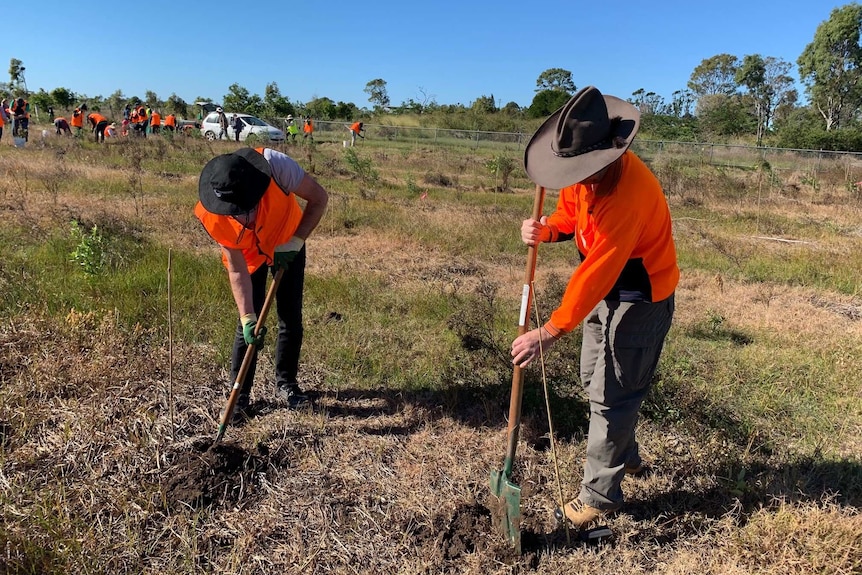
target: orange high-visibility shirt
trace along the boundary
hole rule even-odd
[[[544,327],[556,337],[573,330],[602,299],[625,301],[625,293],[638,292],[646,301],[657,302],[666,299],[675,291],[680,275],[672,233],[670,212],[660,183],[646,165],[630,150],[622,157],[623,167],[619,182],[612,194],[596,198],[590,185],[577,184],[561,189],[556,211],[547,219],[551,242],[563,235],[573,236],[581,256],[581,262],[572,274],[560,305],[551,315]]]

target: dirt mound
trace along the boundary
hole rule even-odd
[[[488,537],[491,532],[491,513],[483,506],[476,504],[465,504],[457,508],[452,515],[442,515],[435,518],[432,525],[420,528],[414,534],[415,541],[421,546],[436,549],[446,561],[456,560],[477,550],[489,548],[492,544]]]
[[[181,506],[200,508],[212,505],[222,506],[228,504],[234,504],[249,496],[257,484],[258,474],[263,472],[268,468],[269,451],[264,445],[257,445],[257,453],[250,453],[238,445],[223,443],[212,446],[211,440],[201,440],[192,444],[190,449],[173,454],[170,466],[161,475],[161,485],[163,500],[167,508],[177,508]]]

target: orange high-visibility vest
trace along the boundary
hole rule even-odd
[[[165,125],[166,127],[171,126],[175,127],[176,125],[176,116],[173,114],[169,114],[165,119]]]
[[[313,127],[312,120],[308,119],[305,122],[303,129],[305,133],[309,134],[313,133]]]
[[[75,108],[71,121],[71,126],[79,128],[83,128],[84,116],[82,112],[79,108]]]
[[[161,118],[158,112],[153,111],[151,114],[151,120],[150,124],[153,126],[160,126],[161,124]]]
[[[102,122],[107,122],[107,118],[106,118],[100,114],[94,112],[88,115],[88,120],[95,126]]]
[[[355,122],[349,129],[358,135],[360,131],[360,122]]]
[[[13,101],[12,112],[12,116],[20,115],[24,117],[22,118],[29,119],[30,115],[27,109],[28,103],[25,99],[19,107],[17,99]]]
[[[302,211],[294,193],[282,189],[272,177],[268,187],[257,206],[254,229],[247,229],[234,218],[230,216],[213,214],[205,209],[200,201],[194,208],[195,216],[199,219],[210,236],[220,245],[226,248],[242,250],[249,274],[253,273],[263,265],[272,265],[275,247],[287,242],[294,235],[302,216]],[[223,252],[222,259],[224,266],[228,268],[227,257]],[[257,152],[263,154],[263,148],[256,148]]]

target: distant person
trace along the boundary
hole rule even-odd
[[[351,134],[351,146],[355,145],[355,140],[357,136],[358,136],[364,139],[364,126],[362,122],[356,121],[348,128]]]
[[[173,133],[176,129],[177,123],[176,115],[170,112],[165,118],[165,126],[164,126],[166,130]]]
[[[3,98],[0,102],[0,140],[2,140],[3,128],[5,125],[9,123],[11,119],[11,115],[7,99]]]
[[[155,134],[159,134],[161,129],[161,116],[158,110],[152,110],[150,116],[150,123],[151,133]]]
[[[660,183],[643,161],[629,149],[639,127],[640,113],[632,104],[612,96],[604,96],[593,86],[581,90],[542,124],[525,148],[525,170],[536,184],[560,191],[556,209],[551,215],[522,221],[521,238],[526,245],[572,240],[580,258],[558,306],[543,325],[516,338],[510,347],[514,364],[525,367],[570,332],[582,325],[580,376],[590,400],[590,416],[583,476],[578,497],[557,510],[557,517],[565,517],[577,528],[583,530],[623,505],[622,479],[627,475],[642,475],[646,469],[634,434],[640,408],[648,392],[674,312],[674,295],[679,276],[670,212]]]
[[[57,135],[65,134],[72,137],[72,131],[70,126],[67,120],[63,117],[57,117],[54,121],[55,130]]]
[[[104,134],[104,138],[113,138],[117,137],[118,133],[116,123],[112,122],[106,128]]]
[[[221,107],[217,107],[216,111],[218,115],[218,123],[220,128],[218,138],[220,141],[224,137],[226,138],[227,136],[229,124],[228,118]]]
[[[313,136],[314,128],[312,119],[309,117],[304,120],[303,131],[303,140],[309,139],[311,143],[313,141]]]
[[[123,119],[125,120],[129,120],[131,116],[131,108],[129,104],[126,104],[123,111]]]
[[[243,119],[235,113],[232,118],[232,123],[234,131],[235,137],[235,141],[238,142],[240,141],[240,136],[244,126]]]
[[[146,109],[142,104],[137,104],[131,113],[130,120],[134,134],[140,137],[146,137],[149,118],[147,114]]]
[[[93,131],[96,143],[104,142],[105,136],[105,130],[108,126],[109,122],[107,118],[96,112],[88,114],[87,119],[93,127]]]
[[[26,142],[29,138],[29,124],[30,114],[29,102],[20,97],[13,101],[11,112],[13,119],[13,137],[22,137]]]
[[[289,138],[291,142],[295,142],[297,136],[299,132],[299,128],[296,124],[292,115],[288,115],[286,119],[287,123],[287,133]]]
[[[84,121],[86,109],[86,105],[82,105],[74,109],[71,120],[71,125],[75,130],[74,136],[81,137],[83,132]]]
[[[48,112],[49,118],[49,122],[53,122],[55,118],[55,116],[53,106],[48,106],[47,110]]]
[[[276,293],[278,328],[274,360],[276,376],[276,396],[291,409],[308,403],[309,399],[298,384],[297,376],[303,336],[302,303],[306,258],[305,241],[317,226],[325,212],[328,200],[328,192],[287,155],[268,148],[241,148],[234,153],[219,155],[206,164],[199,179],[199,201],[193,211],[208,233],[221,246],[222,262],[226,268],[238,315],[231,362],[231,383],[236,382],[248,345],[256,345],[254,359],[240,388],[233,419],[236,423],[248,416],[249,396],[254,379],[257,355],[265,333],[262,329],[256,338],[255,330],[265,297],[267,276],[280,268],[286,270]],[[305,208],[301,208],[297,198],[304,200]]]

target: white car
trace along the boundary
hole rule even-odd
[[[239,140],[244,141],[253,135],[264,142],[271,141],[282,141],[286,138],[283,131],[254,116],[247,114],[225,112],[229,125],[225,136],[228,140],[235,141],[235,134],[233,126],[234,118],[239,117],[243,124]],[[203,120],[201,124],[201,134],[209,141],[218,139],[220,129],[218,112],[210,112]]]

